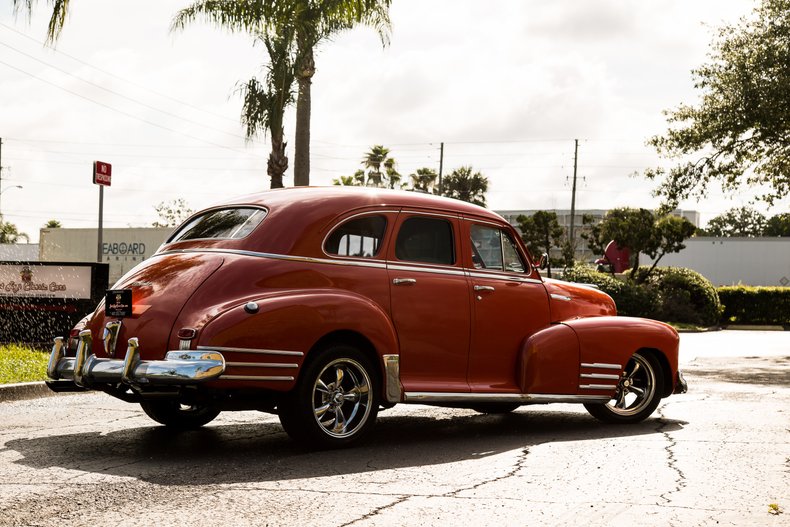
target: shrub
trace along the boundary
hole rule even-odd
[[[724,311],[721,318],[722,323],[757,324],[790,325],[790,287],[764,287],[730,286],[728,287],[720,287],[717,291],[724,307]]]
[[[641,285],[628,280],[620,280],[607,273],[600,272],[587,265],[579,264],[566,270],[563,275],[563,280],[579,283],[592,284],[611,296],[615,301],[619,315],[654,318],[660,313],[660,300],[657,290],[651,285]]]
[[[661,305],[659,315],[661,320],[711,326],[719,323],[722,310],[721,304],[716,290],[710,281],[697,272],[686,268],[667,267],[655,269],[651,275],[643,282],[647,285],[652,285],[657,288],[661,299]],[[647,272],[647,268],[640,268],[637,273],[637,280],[642,279]]]
[[[0,384],[37,381],[46,379],[46,368],[48,360],[48,354],[20,345],[11,344],[0,346]]]

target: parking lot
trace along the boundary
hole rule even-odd
[[[225,413],[202,430],[176,434],[156,426],[136,407],[100,394],[67,395],[0,404],[0,525],[320,525],[327,526],[414,525],[790,525],[790,332],[723,332],[681,335],[681,364],[689,383],[689,393],[665,399],[655,415],[639,425],[609,426],[592,419],[580,405],[526,406],[507,416],[486,416],[469,410],[400,405],[381,414],[370,441],[357,449],[309,453],[289,441],[275,416],[251,412]]]

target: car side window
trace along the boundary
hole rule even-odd
[[[455,264],[455,256],[452,224],[448,221],[443,219],[420,217],[412,217],[405,220],[402,224],[396,240],[395,254],[397,259],[407,261],[437,264],[451,265]]]
[[[386,228],[387,221],[384,216],[376,215],[369,215],[348,221],[340,225],[327,237],[324,247],[326,253],[330,255],[374,258],[379,252]]]
[[[472,225],[470,230],[471,234],[472,260],[474,268],[524,273],[526,268],[516,248],[516,244],[509,234],[497,228],[479,225]]]

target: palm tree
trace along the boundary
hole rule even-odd
[[[465,166],[454,170],[451,174],[444,179],[443,184],[443,195],[485,207],[486,205],[486,199],[485,194],[488,189],[488,179],[479,172],[473,172],[472,166]]]
[[[53,44],[58,38],[62,30],[69,7],[69,0],[47,0],[47,3],[52,5],[52,14],[48,26],[46,44]],[[19,9],[24,5],[29,17],[37,0],[12,0],[14,12],[18,13]]]
[[[257,37],[266,47],[270,61],[267,66],[265,82],[261,83],[254,77],[240,87],[238,91],[243,95],[243,105],[241,119],[245,127],[246,136],[248,140],[259,134],[269,132],[271,148],[267,165],[267,172],[271,179],[271,188],[282,188],[284,174],[289,164],[285,149],[287,144],[284,139],[284,129],[283,125],[285,109],[293,103],[293,93],[294,73],[292,55],[292,40],[287,33],[276,34],[260,32]]]
[[[388,187],[393,189],[398,185],[402,177],[395,167],[396,163],[395,159],[390,156],[390,150],[382,145],[374,145],[365,155],[362,161],[362,165],[369,170],[366,175],[366,179],[363,184],[367,186],[380,187]]]
[[[383,45],[387,44],[390,30],[389,9],[391,0],[197,0],[191,5],[179,11],[172,22],[172,29],[182,29],[190,22],[202,18],[233,31],[255,32],[264,30],[268,33],[288,33],[295,47],[295,75],[298,86],[294,166],[294,185],[301,186],[309,184],[311,96],[311,84],[315,69],[314,51],[319,44],[340,32],[361,24],[373,27],[379,33]]]
[[[13,244],[18,243],[23,238],[27,243],[29,240],[29,235],[19,231],[16,225],[3,220],[2,216],[0,216],[0,243],[7,244]]]
[[[414,173],[409,176],[412,183],[412,190],[427,193],[434,193],[434,186],[439,175],[431,168],[424,167],[417,169]]]

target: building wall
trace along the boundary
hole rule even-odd
[[[168,228],[109,228],[103,230],[102,263],[109,263],[109,285],[113,284],[122,276],[136,265],[153,255],[172,231]],[[97,229],[81,229],[59,228],[57,229],[40,229],[39,261],[97,262]]]
[[[25,244],[18,243],[14,244],[0,244],[0,261],[34,261],[39,259],[39,244]]]
[[[666,255],[659,261],[659,266],[685,267],[693,269],[706,277],[715,285],[734,285],[738,284],[758,286],[790,286],[790,238],[735,238],[696,237],[685,241],[686,248],[678,253]],[[650,258],[642,256],[641,261],[645,264],[649,264]]]

